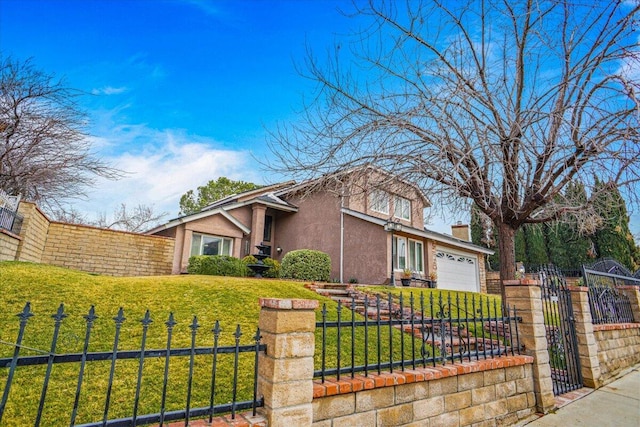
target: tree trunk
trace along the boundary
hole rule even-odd
[[[497,224],[500,262],[500,277],[501,281],[508,280],[512,280],[516,278],[515,241],[515,235],[517,230],[510,225],[502,222]],[[503,303],[503,306],[506,306],[505,290],[503,284],[501,283],[501,291]]]

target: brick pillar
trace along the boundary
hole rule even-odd
[[[634,322],[640,323],[640,290],[637,286],[621,285],[615,288],[621,292],[629,298],[632,312],[633,316]]]
[[[593,388],[599,388],[602,384],[600,378],[601,374],[599,360],[597,355],[598,349],[594,333],[592,319],[589,304],[587,287],[569,287],[571,292],[571,296],[575,327],[583,382],[585,386]]]
[[[555,404],[549,359],[541,296],[541,290],[537,281],[527,279],[525,280],[515,280],[503,281],[507,303],[517,309],[517,315],[521,317],[522,321],[518,326],[520,341],[524,348],[524,354],[534,357],[533,368],[534,392],[536,400],[536,407],[538,411],[546,413],[553,409]]]
[[[264,396],[264,407],[260,410],[267,420],[269,426],[311,426],[313,419],[312,403],[313,397],[313,382],[315,339],[314,335],[316,318],[314,310],[319,306],[317,300],[280,299],[260,299],[261,310],[259,320],[259,325],[262,336],[262,341],[267,347],[266,354],[260,354],[258,382],[258,394]]]

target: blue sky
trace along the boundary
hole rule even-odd
[[[103,213],[110,214],[121,202],[132,208],[141,202],[169,214],[167,219],[177,216],[179,197],[185,192],[220,176],[263,184],[275,182],[287,178],[266,173],[257,166],[252,156],[263,159],[271,156],[265,144],[268,129],[273,129],[276,123],[294,120],[305,96],[311,96],[314,85],[296,72],[295,65],[303,62],[307,45],[320,56],[358,23],[339,14],[338,8],[350,11],[352,2],[344,0],[0,0],[0,48],[4,54],[21,60],[31,57],[38,68],[65,78],[69,86],[87,92],[81,102],[91,120],[90,131],[97,153],[115,166],[129,172],[128,176],[117,182],[99,180],[88,200],[75,203],[76,208],[91,218]],[[448,233],[450,224],[465,217],[450,216],[444,219],[434,217],[430,229]]]
[[[281,177],[266,174],[255,166],[251,156],[262,158],[270,155],[264,144],[268,129],[295,116],[305,94],[314,87],[296,72],[295,65],[303,60],[307,45],[320,53],[331,46],[338,34],[346,33],[352,22],[338,13],[338,7],[350,7],[350,2],[336,0],[224,1],[168,0],[0,0],[0,49],[18,60],[32,57],[38,68],[65,78],[68,85],[86,92],[82,102],[91,119],[91,129],[96,149],[106,160],[132,174],[117,183],[100,181],[87,202],[77,202],[76,207],[90,216],[103,212],[109,214],[122,201],[130,207],[142,202],[176,216],[180,194],[221,176],[264,184],[279,181]]]

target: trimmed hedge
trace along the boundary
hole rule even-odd
[[[263,273],[263,277],[268,278],[279,278],[280,276],[281,265],[280,262],[271,258],[265,258],[263,261],[266,266],[267,264],[270,268]],[[257,264],[257,259],[252,255],[246,255],[242,260],[247,267],[247,276],[251,277],[255,275],[252,270],[248,266],[250,264]]]
[[[281,266],[280,277],[303,280],[322,281],[329,281],[331,270],[331,261],[329,255],[321,251],[306,249],[290,251],[284,257]]]
[[[247,268],[245,264],[242,260],[230,256],[224,255],[208,256],[210,255],[203,255],[199,256],[193,256],[189,258],[189,264],[186,271],[190,274],[197,274],[223,276],[228,276],[243,277],[247,276]]]

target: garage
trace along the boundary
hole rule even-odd
[[[448,248],[438,246],[436,249],[436,262],[438,275],[437,288],[448,290],[454,290],[480,292],[478,258],[476,254],[455,251]]]

